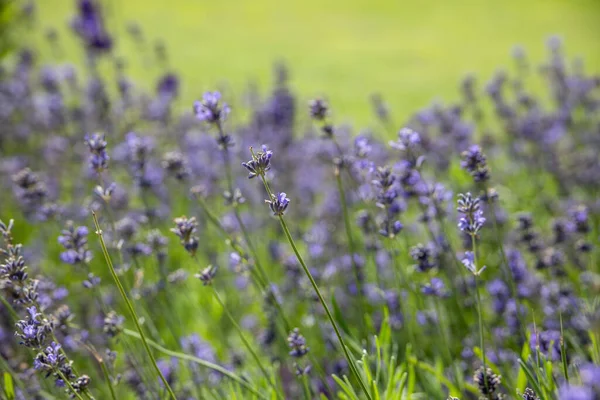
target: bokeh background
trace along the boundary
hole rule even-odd
[[[542,60],[545,50],[544,42],[552,34],[564,38],[568,56],[583,56],[588,71],[600,70],[600,1],[594,0],[425,0],[421,1],[323,0],[104,0],[110,31],[118,31],[117,52],[128,59],[127,70],[139,86],[152,85],[160,67],[145,62],[138,45],[124,33],[135,22],[143,33],[148,53],[158,40],[166,45],[170,61],[169,67],[181,75],[183,81],[181,105],[189,104],[205,90],[217,87],[239,94],[252,82],[263,88],[271,83],[273,61],[285,61],[291,69],[292,87],[297,88],[302,100],[322,94],[329,99],[338,117],[364,125],[370,122],[369,96],[375,92],[381,93],[400,120],[436,99],[449,101],[458,97],[457,85],[466,73],[474,73],[484,83],[497,68],[511,68],[510,55],[514,44],[523,46],[536,66]],[[74,8],[73,0],[44,0],[37,3],[40,30],[26,30],[20,39],[37,45],[43,58],[84,63],[84,57],[73,35],[66,35]],[[61,34],[62,52],[55,55],[46,44],[44,37],[46,28],[56,29]]]

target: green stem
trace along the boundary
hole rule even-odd
[[[363,391],[369,400],[372,400],[372,397],[359,374],[353,359],[350,355],[336,323],[327,305],[319,288],[310,271],[306,265],[298,250],[290,233],[286,223],[282,215],[280,215],[279,219],[287,239],[291,246],[293,251],[301,265],[321,303],[328,317],[347,360],[350,368],[355,377],[358,381]]]
[[[300,254],[290,233],[284,218],[283,215],[279,215],[278,217],[287,239],[295,255],[302,267],[321,303],[333,328],[347,360],[350,368],[355,377],[359,383],[368,400],[372,400],[372,397],[361,377],[352,358],[349,353],[343,338],[335,321],[327,305],[315,280]],[[263,173],[260,176],[270,200],[273,198],[273,194]]]
[[[105,363],[104,360],[99,360],[100,365],[104,376],[108,386],[113,400],[117,400],[112,381],[110,377],[110,375]]]
[[[305,375],[302,376],[303,385],[305,396],[307,400],[311,400],[312,399],[312,395],[308,381],[307,376]]]
[[[83,399],[78,392],[76,392],[71,383],[59,369],[56,369],[55,371],[65,383],[68,387],[71,392],[80,400],[84,400]]]
[[[480,296],[479,286],[478,281],[478,274],[474,275],[476,296],[477,301],[478,317],[478,323],[483,366],[483,374],[485,389],[489,392],[487,377],[486,353],[484,341],[483,321],[482,312],[482,304]],[[477,259],[477,245],[475,235],[471,233],[471,239],[474,262],[475,268],[478,268]]]
[[[197,200],[210,222],[220,231],[234,251],[235,251],[242,257],[249,261],[245,255],[245,251],[240,247],[224,228],[217,217],[211,212],[203,198],[199,195],[196,195]],[[249,239],[250,236],[247,231],[240,218],[238,221],[242,230],[245,239],[251,252],[258,270],[262,270],[265,281],[260,274],[253,274],[260,290],[266,290],[267,288],[268,279],[258,259],[256,251],[249,247],[251,246]],[[273,298],[274,303],[283,322],[286,333],[291,331],[291,326],[284,313],[282,306],[276,298]],[[237,218],[237,210],[234,208]]]
[[[565,342],[563,324],[562,313],[559,313],[560,321],[561,336],[560,337],[561,359],[562,363],[563,371],[566,383],[569,384],[569,379],[568,368],[566,352],[566,346]]]
[[[92,211],[92,214],[96,230],[105,259],[111,274],[120,293],[127,306],[129,312],[141,337],[145,349],[157,373],[161,379],[172,400],[176,400],[176,396],[158,366],[141,327],[135,310],[124,289],[114,268],[112,261],[105,243],[101,229],[99,225],[96,213]]]
[[[240,338],[261,371],[265,377],[270,386],[274,389],[276,394],[278,398],[283,399],[276,386],[273,382],[268,372],[260,360],[260,359],[249,342],[247,340],[241,328],[232,315],[220,297],[216,289],[212,287],[214,296],[219,304],[220,304],[226,315],[236,330]]]
[[[153,341],[148,338],[147,343],[156,350],[168,356],[194,363],[217,372],[227,377],[258,397],[264,400],[267,400],[267,397],[262,395],[257,389],[252,386],[245,380],[241,378],[234,373],[218,365],[191,355],[170,350]],[[138,339],[142,339],[138,332],[128,329],[124,329],[122,332],[128,336]]]

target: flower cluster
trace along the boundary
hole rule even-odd
[[[461,154],[462,158],[460,165],[465,170],[472,176],[475,182],[484,182],[488,181],[490,177],[487,165],[486,157],[478,145],[472,145]]]
[[[261,152],[253,153],[253,158],[249,161],[241,164],[249,171],[248,179],[251,179],[257,176],[263,176],[265,172],[270,170],[271,166],[270,162],[273,152],[263,145]]]
[[[170,230],[172,232],[179,238],[181,243],[184,247],[187,252],[191,255],[194,256],[199,245],[198,237],[194,235],[197,229],[198,224],[195,217],[189,218],[182,216],[174,219],[175,227]]]
[[[219,124],[225,120],[230,112],[230,107],[225,103],[221,103],[221,94],[218,92],[205,92],[201,101],[196,101],[193,106],[193,109],[197,119],[201,121],[204,121],[210,124]]]
[[[84,140],[89,149],[90,155],[89,160],[89,164],[91,169],[99,173],[108,168],[108,162],[110,158],[107,152],[107,143],[104,136],[98,133],[94,133],[90,135],[86,135]]]
[[[66,227],[58,238],[58,243],[66,249],[61,253],[60,257],[63,262],[73,265],[82,264],[86,264],[90,262],[92,258],[92,254],[87,245],[88,228],[84,226],[75,226],[72,221],[67,221]]]
[[[265,200],[266,204],[267,202],[274,216],[282,216],[285,212],[288,206],[290,201],[286,194],[282,192],[277,194],[272,194],[271,200]]]
[[[299,328],[294,328],[289,334],[287,339],[288,345],[290,349],[289,355],[297,359],[302,359],[307,355],[309,351],[309,347],[306,346],[306,339],[300,333]],[[305,367],[301,367],[296,361],[294,364],[294,368],[296,372],[296,375],[300,376],[305,375],[309,373],[311,369],[310,365],[306,365]]]
[[[487,219],[483,216],[483,212],[480,208],[480,202],[479,198],[473,197],[470,193],[462,194],[462,193],[458,195],[457,205],[458,204],[457,210],[461,215],[458,225],[459,229],[471,236],[476,236]]]

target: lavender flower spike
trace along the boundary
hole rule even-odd
[[[463,214],[459,220],[458,225],[460,230],[467,233],[472,236],[476,235],[482,227],[486,220],[483,216],[483,213],[480,209],[480,202],[479,198],[473,197],[470,192],[465,194],[459,194],[457,203],[458,203],[457,211],[462,214]]]
[[[484,266],[480,269],[479,270],[475,264],[475,257],[473,252],[467,251],[464,257],[461,261],[464,266],[475,276],[479,276],[486,268],[486,266]]]
[[[218,91],[213,92],[208,92],[204,93],[202,101],[198,101],[194,102],[193,109],[196,116],[200,121],[205,121],[211,124],[219,123],[226,120],[227,117],[230,112],[230,107],[225,103],[220,103],[221,95]]]
[[[409,128],[402,128],[398,133],[398,141],[390,141],[389,143],[392,148],[403,151],[413,148],[422,142],[418,133]]]
[[[281,192],[276,195],[272,195],[272,200],[265,200],[266,203],[268,203],[270,208],[275,216],[282,216],[286,210],[290,201],[287,197],[286,193]]]
[[[253,159],[249,161],[241,164],[249,171],[248,179],[251,179],[255,177],[263,174],[271,168],[270,162],[273,152],[264,145],[262,147],[262,152],[258,152],[253,155]]]

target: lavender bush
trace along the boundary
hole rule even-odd
[[[340,122],[334,106],[321,98],[300,102],[288,86],[288,69],[277,64],[273,89],[265,95],[254,93],[244,101],[217,91],[208,92],[192,105],[179,101],[180,78],[165,67],[152,92],[139,89],[112,51],[115,40],[108,31],[98,1],[81,0],[71,25],[85,52],[87,70],[65,65],[37,65],[35,52],[24,48],[3,62],[0,77],[0,202],[2,246],[0,252],[0,342],[1,398],[12,399],[544,399],[600,399],[600,77],[587,74],[580,59],[570,64],[559,38],[548,39],[548,58],[537,70],[521,48],[515,52],[512,71],[500,71],[481,87],[472,75],[460,84],[461,100],[453,104],[432,104],[397,127],[381,96],[372,96],[376,126],[357,134]],[[155,54],[157,65],[167,66],[164,49]],[[49,45],[60,47],[60,38],[51,35]],[[133,41],[142,34],[131,27]]]

